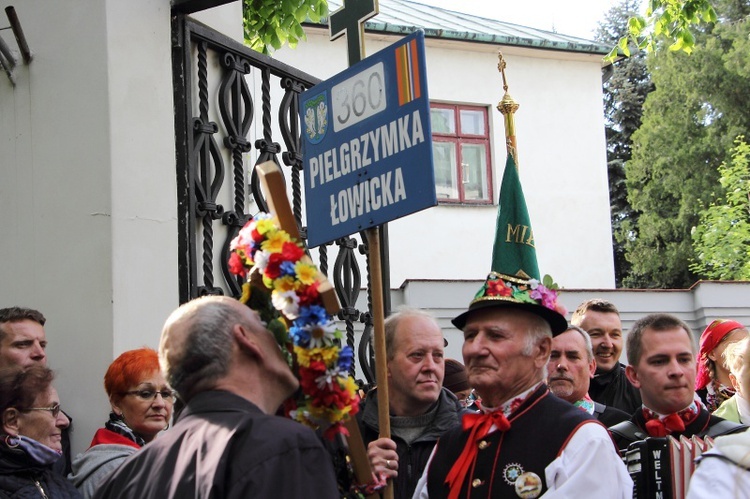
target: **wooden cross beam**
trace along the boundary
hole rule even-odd
[[[296,240],[301,241],[299,230],[287,194],[283,175],[278,165],[272,161],[268,161],[256,166],[262,188],[266,195],[269,211],[276,216],[280,227]],[[349,434],[347,441],[356,480],[361,484],[369,483],[372,478],[372,472],[357,421],[352,416],[344,424]],[[318,289],[327,312],[332,315],[338,313],[341,308],[336,295],[335,289],[327,278],[319,273],[318,279],[321,284]],[[306,256],[302,258],[311,264],[310,258]]]
[[[290,236],[301,242],[299,229],[288,199],[284,178],[279,166],[274,161],[268,161],[256,166],[257,172],[267,199],[269,210],[278,219],[280,228],[287,232]],[[318,273],[318,280],[320,284],[318,290],[327,312],[331,315],[337,314],[341,308],[334,287],[323,274]],[[303,258],[304,263],[313,263],[306,254]]]
[[[355,64],[360,61],[365,57],[364,50],[364,22],[378,14],[379,11],[378,0],[343,0],[343,4],[341,8],[331,14],[329,23],[330,31],[330,39],[334,40],[345,34],[347,38],[348,60],[350,66]]]

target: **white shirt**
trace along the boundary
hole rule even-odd
[[[720,458],[710,457],[703,458],[691,478],[688,490],[687,499],[731,499],[750,498],[750,472],[732,463],[739,463],[744,466],[750,466],[750,432],[746,431],[742,433],[717,437],[714,448],[705,454],[723,455],[729,458],[734,462],[728,462]]]
[[[542,497],[547,499],[592,498],[631,499],[633,495],[633,483],[622,460],[617,452],[610,436],[606,429],[594,421],[581,425],[572,436],[560,455],[545,468],[545,481],[548,490]],[[433,450],[424,472],[416,487],[413,499],[428,499],[427,476],[435,450]]]

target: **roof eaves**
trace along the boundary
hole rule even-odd
[[[420,29],[425,32],[425,36],[429,38],[454,40],[480,43],[495,44],[536,48],[550,50],[570,51],[605,55],[609,53],[610,48],[597,44],[589,44],[547,40],[535,38],[478,33],[465,32],[443,29],[425,28],[417,26],[405,26],[369,21],[365,25],[365,29],[371,32],[408,35]]]

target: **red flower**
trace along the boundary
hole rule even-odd
[[[235,275],[245,278],[247,274],[247,269],[246,269],[242,260],[236,252],[232,252],[230,256],[228,264],[230,272]]]
[[[487,296],[512,296],[512,289],[505,285],[504,281],[500,280],[496,280],[494,281],[489,281],[488,284]]]
[[[282,246],[281,254],[285,260],[296,262],[300,260],[304,254],[304,250],[294,243],[290,242],[285,242]]]
[[[279,277],[281,273],[280,268],[281,263],[285,261],[280,253],[272,253],[269,257],[268,262],[266,268],[264,272],[265,276],[271,279],[275,279]]]
[[[308,306],[312,304],[318,304],[319,300],[319,291],[318,293],[319,282],[316,281],[312,284],[308,286],[304,286],[300,288],[297,292],[299,299],[299,306]]]

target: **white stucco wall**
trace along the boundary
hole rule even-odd
[[[614,287],[614,277],[601,84],[601,56],[596,56],[434,40],[428,38],[426,52],[430,101],[487,106],[491,121],[494,198],[496,203],[505,160],[503,116],[494,108],[503,96],[501,76],[497,70],[497,53],[500,48],[506,58],[510,93],[521,106],[516,116],[520,171],[535,237],[540,272],[551,274],[561,285],[584,288]],[[492,246],[494,242],[497,206],[456,206],[440,205],[389,224],[391,283],[395,288],[407,279],[450,279],[483,278],[490,269]],[[346,68],[346,50],[343,38],[331,43],[323,30],[308,30],[308,40],[293,50],[284,47],[273,56],[323,80]],[[367,54],[372,54],[394,42],[397,38],[369,35],[366,39]]]
[[[109,363],[123,351],[141,346],[156,347],[165,318],[178,305],[177,250],[177,217],[171,47],[170,0],[103,1],[68,0],[64,8],[51,6],[47,0],[0,0],[0,7],[14,5],[35,58],[28,67],[19,62],[14,74],[18,84],[13,88],[4,74],[0,75],[0,213],[0,283],[0,307],[19,305],[37,308],[47,316],[48,364],[58,372],[57,386],[63,407],[74,419],[73,453],[84,451],[96,429],[107,419],[108,405],[101,381]],[[240,3],[236,2],[195,17],[236,37],[242,37]],[[10,31],[1,31],[2,38],[20,55]]]

